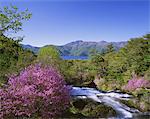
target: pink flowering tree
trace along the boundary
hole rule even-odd
[[[50,67],[43,67],[39,65],[31,65],[21,72],[19,76],[13,76],[9,78],[8,84],[5,88],[1,89],[0,90],[0,118],[27,117],[37,117],[50,118],[55,117],[68,107],[69,103],[70,95],[69,93],[70,87],[68,87],[59,73],[54,69]]]
[[[129,91],[135,90],[139,88],[150,88],[150,80],[143,79],[145,78],[143,77],[139,77],[135,75],[135,77],[134,75],[132,79],[128,81],[127,85],[126,85],[122,88]]]

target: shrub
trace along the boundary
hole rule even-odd
[[[133,76],[133,78],[132,79],[128,81],[127,85],[126,85],[122,88],[129,91],[136,90],[138,88],[150,88],[150,81],[148,80],[146,80],[142,77]]]
[[[70,99],[69,92],[69,88],[65,83],[63,79],[59,73],[54,69],[50,67],[42,67],[39,65],[31,65],[21,72],[19,76],[13,76],[9,78],[8,85],[2,89],[0,89],[0,99],[1,105],[0,114],[0,118],[4,118],[25,117],[39,117],[50,118],[55,117],[68,107],[69,103],[69,97]]]
[[[42,62],[42,64],[53,66],[55,65],[56,68],[56,66],[59,67],[57,65],[59,64],[61,59],[60,56],[59,52],[56,47],[52,46],[47,46],[40,48],[40,49],[38,53],[37,60],[38,62]]]

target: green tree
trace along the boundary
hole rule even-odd
[[[97,50],[92,48],[91,50],[90,48],[89,55],[90,59],[91,58],[97,54],[98,54],[98,51]]]
[[[137,74],[142,76],[147,69],[148,71],[148,69],[150,66],[149,58],[150,50],[149,51],[150,47],[150,39],[148,36],[147,39],[145,35],[144,37],[136,38],[130,40],[126,46],[126,47],[123,48],[122,51],[125,55],[127,58],[128,66],[129,64],[128,70],[135,72]]]
[[[33,53],[29,51],[30,52],[28,52],[22,48],[19,42],[21,41],[19,40],[15,40],[11,38],[5,37],[11,33],[16,33],[21,30],[22,30],[23,21],[28,20],[31,18],[31,14],[26,10],[22,12],[20,12],[16,6],[12,6],[12,5],[9,7],[0,8],[0,84],[1,86],[1,82],[5,82],[8,76],[14,73],[17,73],[18,71],[31,63],[35,57]],[[28,57],[29,55],[30,53],[30,57]]]
[[[110,45],[107,45],[106,49],[106,53],[110,53],[115,51],[114,48],[113,44],[108,44]]]
[[[18,58],[18,52],[20,52],[22,50],[19,44],[18,43],[18,42],[3,36],[0,36],[0,68],[1,74],[5,73],[7,72],[8,74],[8,69],[11,68],[11,67],[16,65]]]
[[[39,49],[41,50],[39,50],[37,58],[38,62],[42,62],[40,63],[48,65],[57,66],[58,68],[61,59],[60,56],[59,52],[55,46],[46,46],[41,48]]]
[[[105,54],[104,58],[106,62],[107,61],[108,61],[107,72],[107,76],[104,78],[110,79],[114,79],[125,80],[125,82],[131,78],[132,73],[136,73],[137,75],[144,76],[145,72],[149,69],[150,65],[149,56],[150,58],[150,49],[149,51],[150,45],[150,38],[147,36],[149,36],[148,34],[143,37],[137,38],[136,38],[129,40],[127,45],[123,48],[120,49],[119,52],[112,52]]]
[[[11,75],[11,74],[19,72],[21,69],[31,64],[34,59],[35,59],[35,55],[30,51],[27,51],[22,48],[18,41],[14,40],[10,38],[8,38],[4,36],[0,36],[0,86],[1,84],[1,83],[5,82],[7,78],[7,76]]]
[[[142,37],[136,38],[134,38],[129,40],[127,45],[119,50],[118,52],[113,52],[112,47],[110,47],[106,54],[103,55],[104,62],[100,62],[103,64],[106,63],[106,65],[102,65],[103,66],[105,66],[106,72],[101,74],[104,74],[106,74],[101,77],[105,80],[106,80],[107,84],[110,84],[107,86],[112,87],[109,85],[114,83],[114,84],[118,83],[118,85],[122,86],[130,79],[133,74],[137,74],[139,76],[145,76],[146,79],[149,79],[150,59],[150,34],[148,34]],[[98,61],[102,58],[96,58],[94,60],[96,61],[93,61],[98,63]],[[103,69],[101,66],[101,65],[95,65],[97,68],[97,66],[101,69]],[[102,87],[102,85],[99,86]],[[98,73],[100,74],[102,73]]]
[[[6,32],[10,32],[8,33],[12,32],[15,33],[21,30],[22,30],[22,25],[24,20],[29,20],[31,17],[32,16],[31,13],[28,12],[28,9],[22,12],[19,12],[18,8],[15,6],[10,5],[12,6],[8,7],[0,8],[0,35],[4,35]]]

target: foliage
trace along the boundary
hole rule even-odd
[[[57,51],[56,47],[52,46],[46,46],[41,48],[40,49],[38,53],[37,60],[37,61],[43,64],[48,65],[54,66],[58,68],[60,68],[60,64],[59,66],[61,58],[60,57],[58,50]]]
[[[106,53],[110,53],[115,51],[113,44],[111,43],[112,44],[108,44],[106,48]]]
[[[96,74],[96,70],[93,67],[88,60],[67,60],[69,61],[65,61],[61,64],[65,64],[62,67],[62,74],[64,75],[65,79],[69,85],[70,84],[76,86],[86,86],[94,80]]]
[[[31,15],[28,11],[29,10],[26,10],[22,12],[20,12],[16,6],[12,6],[12,5],[9,7],[0,8],[0,86],[7,82],[7,77],[13,73],[17,73],[18,72],[23,68],[28,65],[33,61],[35,57],[33,53],[31,51],[23,50],[20,44],[19,45],[20,40],[15,40],[11,38],[6,37],[6,36],[11,34],[12,33],[16,33],[21,30],[22,30],[22,27],[23,21],[28,20],[30,19]]]
[[[24,20],[29,20],[31,17],[31,13],[28,12],[28,10],[22,11],[24,12],[19,12],[18,8],[15,6],[10,5],[12,6],[8,7],[0,8],[0,35],[5,34],[7,32],[15,32],[15,33],[21,30],[22,30],[22,24]]]
[[[41,58],[42,60],[47,58],[50,59],[60,59],[60,56],[58,51],[55,46],[46,46],[44,47],[43,47],[39,50],[38,55],[38,57],[36,57],[40,60]]]
[[[149,47],[150,49],[150,38],[147,37],[146,39],[146,36],[142,37],[133,39],[130,40],[126,46],[126,48],[125,46],[122,50],[122,55],[123,53],[125,57],[126,55],[126,58],[128,65],[127,69],[130,70],[130,71],[142,76],[143,76],[146,70],[148,70],[149,66],[150,68],[150,64],[149,60],[147,60],[148,55],[149,57],[150,52]]]
[[[97,87],[100,89],[109,90],[121,89],[122,86],[126,85],[128,81],[131,77],[133,73],[138,75],[139,76],[143,77],[145,74],[145,78],[149,79],[149,71],[150,63],[148,59],[150,44],[148,35],[145,35],[145,36],[138,38],[131,39],[125,47],[120,49],[118,52],[114,52],[112,44],[111,43],[108,47],[108,51],[103,54],[97,53],[91,54],[91,56],[89,60],[83,61],[77,60],[69,61],[65,61],[63,69],[65,78],[68,83],[74,85],[79,86],[83,86],[89,82],[93,81],[97,76],[99,81],[99,83],[97,83]],[[92,51],[95,52],[97,51]]]
[[[1,104],[0,117],[2,118],[6,118],[21,117],[19,116],[26,117],[37,117],[35,116],[46,118],[55,117],[68,107],[70,97],[69,94],[69,88],[65,83],[63,79],[59,73],[55,70],[50,67],[42,67],[39,65],[31,65],[21,72],[19,76],[13,76],[9,78],[8,84],[5,88],[0,90],[0,100]]]
[[[113,90],[117,90],[121,89],[122,82],[121,82],[118,80],[111,79],[107,79],[99,78],[100,79],[95,79],[94,81],[98,89],[108,91]]]
[[[136,38],[129,40],[125,47],[121,48],[118,52],[114,52],[112,44],[109,45],[108,48],[104,54],[96,54],[92,56],[91,61],[90,61],[93,66],[89,65],[90,67],[94,67],[97,73],[96,74],[98,78],[97,82],[97,87],[100,89],[110,90],[119,89],[127,83],[130,78],[131,78],[132,74],[136,74],[140,77],[144,77],[145,75],[145,79],[150,79],[149,77],[150,61],[149,63],[150,45],[150,39],[149,34],[139,38]]]
[[[146,77],[144,78],[150,80],[150,67],[145,73],[144,77]]]
[[[1,85],[5,82],[6,82],[7,77],[13,73],[17,73],[18,72],[25,67],[31,64],[32,62],[35,58],[34,54],[31,51],[23,50],[18,41],[14,40],[10,38],[8,38],[4,36],[0,36],[0,85]]]
[[[88,42],[78,41],[67,44],[64,46],[57,47],[53,46],[47,46],[43,47],[39,50],[36,62],[43,64],[41,65],[32,65],[28,67],[17,76],[17,75],[10,77],[7,85],[5,87],[6,80],[9,75],[14,73],[17,74],[20,70],[29,65],[32,64],[36,57],[32,52],[23,49],[19,43],[19,41],[14,40],[10,38],[6,37],[5,33],[12,31],[16,33],[22,29],[22,24],[24,20],[30,19],[31,15],[28,11],[22,12],[18,12],[18,8],[11,6],[10,8],[6,7],[2,10],[0,10],[0,85],[3,84],[4,88],[0,89],[0,99],[1,105],[0,116],[4,118],[25,117],[31,117],[35,118],[39,117],[46,118],[54,118],[58,116],[63,111],[68,107],[69,101],[69,87],[64,83],[63,76],[67,83],[76,86],[89,86],[93,80],[99,89],[106,90],[114,90],[118,89],[122,90],[127,91],[138,97],[140,101],[132,104],[139,103],[138,107],[143,110],[149,111],[149,101],[150,75],[150,34],[138,38],[130,39],[127,44],[124,42],[108,44],[108,43],[104,41],[96,43],[97,42]],[[71,111],[70,115],[74,114],[78,114],[77,118],[78,117],[98,117],[110,111],[101,105],[97,106],[94,102],[86,101],[79,105],[73,104],[69,111]],[[75,60],[63,61],[60,57],[60,53],[64,55],[80,55],[91,56],[89,60]],[[126,46],[122,48],[117,52],[114,51],[125,45],[126,44]],[[136,74],[138,75],[131,79],[132,74]],[[39,49],[35,47],[36,51]],[[98,78],[95,80],[93,79]]]

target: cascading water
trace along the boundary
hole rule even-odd
[[[77,98],[83,99],[88,98],[93,100],[99,103],[101,103],[108,106],[112,107],[116,112],[118,116],[117,118],[124,118],[122,119],[127,118],[131,118],[138,113],[139,113],[141,112],[136,109],[133,109],[121,103],[119,100],[128,100],[133,96],[126,94],[111,92],[105,92],[99,91],[93,88],[81,87],[72,87],[71,94],[72,97]]]

